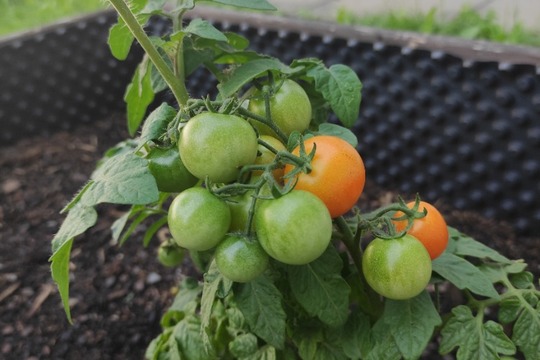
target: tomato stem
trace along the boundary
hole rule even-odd
[[[180,106],[183,107],[187,104],[189,97],[184,81],[184,77],[177,77],[163,59],[156,48],[152,43],[150,39],[124,0],[108,0],[123,20],[129,29],[146,53],[171,90],[177,101]]]
[[[254,120],[262,123],[267,126],[273,131],[276,133],[279,138],[283,143],[287,143],[288,139],[288,138],[284,132],[272,121],[266,118],[267,117],[260,116],[244,108],[240,107],[237,110],[240,114],[246,117],[248,117]]]

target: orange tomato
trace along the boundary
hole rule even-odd
[[[285,181],[297,181],[295,189],[311,192],[324,202],[333,218],[343,215],[355,205],[362,193],[365,183],[365,168],[361,157],[355,148],[343,139],[333,136],[320,135],[309,138],[304,141],[306,152],[310,153],[316,143],[316,151],[311,163],[312,169],[310,173],[301,173],[294,178]],[[294,169],[294,165],[286,165],[284,170],[285,176]],[[299,156],[299,146],[292,153]]]
[[[428,251],[432,260],[441,255],[447,247],[449,236],[446,222],[441,213],[432,205],[424,201],[420,201],[418,211],[421,212],[425,209],[428,211],[425,217],[419,219],[415,219],[412,226],[407,233],[417,238],[424,246]],[[403,231],[407,225],[407,220],[393,222],[397,231]],[[396,212],[394,219],[404,215],[402,212]],[[415,202],[408,202],[407,207],[412,208]]]

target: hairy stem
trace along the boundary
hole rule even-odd
[[[170,88],[178,103],[182,107],[186,106],[189,96],[183,78],[176,76],[163,59],[134,15],[124,0],[108,0],[126,24],[135,38],[140,44],[156,68]]]

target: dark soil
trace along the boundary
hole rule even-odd
[[[48,260],[50,253],[50,242],[64,218],[58,212],[86,181],[104,150],[125,137],[123,119],[114,117],[89,125],[82,126],[71,132],[60,132],[51,137],[26,139],[14,145],[0,149],[0,359],[143,359],[146,345],[160,332],[159,319],[173,297],[171,292],[182,276],[181,270],[165,268],[158,264],[155,255],[158,240],[145,249],[142,245],[141,238],[136,236],[119,248],[111,239],[109,227],[120,214],[122,209],[111,206],[99,207],[100,219],[97,225],[74,242],[71,258],[71,306],[74,325],[68,325],[55,284],[51,280]],[[450,224],[495,248],[511,258],[522,258],[532,266],[531,270],[538,276],[540,252],[537,239],[517,239],[511,227],[470,212],[458,212],[438,203]],[[395,200],[395,192],[381,190],[371,184],[366,189],[361,200],[362,207],[372,209]]]

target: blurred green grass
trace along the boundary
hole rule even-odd
[[[104,0],[0,0],[0,36],[29,29],[37,28],[67,17],[89,13],[97,10],[106,8]]]
[[[456,15],[448,19],[444,19],[435,8],[427,12],[414,14],[396,11],[384,14],[359,16],[352,14],[349,10],[342,8],[338,10],[336,21],[342,24],[361,25],[392,30],[400,30],[418,32],[427,34],[459,37],[468,39],[485,40],[503,43],[536,46],[540,46],[540,32],[527,29],[518,21],[511,27],[507,29],[498,20],[495,12],[491,11],[483,14],[469,7],[463,7]]]

